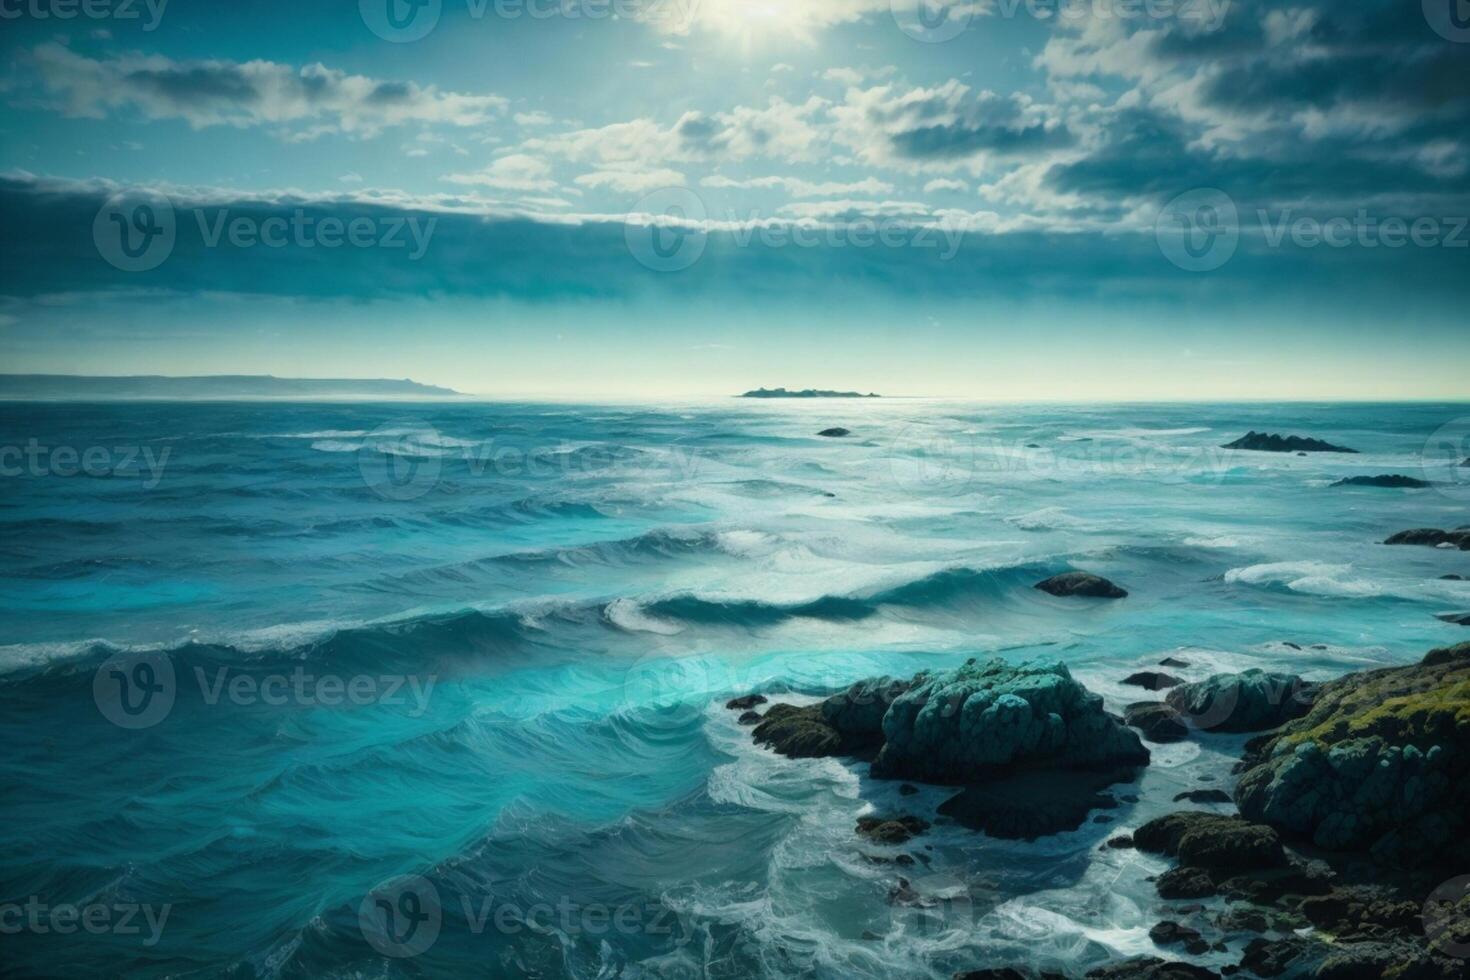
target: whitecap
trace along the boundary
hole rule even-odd
[[[616,627],[627,632],[638,632],[662,635],[674,635],[684,631],[682,626],[650,615],[635,601],[625,598],[612,600],[604,609],[604,615],[607,621]]]

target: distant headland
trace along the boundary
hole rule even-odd
[[[746,392],[738,397],[747,398],[765,398],[769,399],[790,398],[877,398],[882,397],[874,392],[866,395],[853,391],[843,391],[812,389],[806,389],[798,391],[792,391],[783,387],[771,389],[761,388]]]
[[[16,374],[0,374],[0,399],[38,400],[149,399],[171,400],[274,399],[338,399],[455,397],[461,394],[451,389],[418,383],[407,379],[303,379],[240,375],[179,377],[163,376],[103,376]]]

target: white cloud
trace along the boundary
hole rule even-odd
[[[522,126],[543,126],[552,124],[554,120],[552,116],[544,111],[534,110],[535,111],[518,112],[513,115],[514,122]]]
[[[551,169],[543,160],[524,154],[511,154],[493,161],[489,166],[477,172],[446,175],[443,179],[455,184],[484,186],[503,191],[542,192],[554,190],[558,184],[550,177]]]
[[[851,182],[815,182],[794,177],[774,176],[744,179],[737,179],[716,175],[702,179],[701,185],[713,189],[782,189],[796,197],[813,197],[861,194],[885,194],[893,191],[893,185],[873,177]]]
[[[602,170],[578,176],[574,182],[581,186],[589,188],[605,188],[618,193],[645,193],[662,188],[683,185],[686,179],[684,174],[671,169],[653,169],[644,171],[628,170]]]
[[[41,83],[60,103],[61,110],[74,117],[101,118],[122,108],[138,111],[149,119],[182,119],[196,129],[219,125],[239,127],[282,126],[284,138],[301,142],[335,131],[370,138],[386,127],[417,123],[465,127],[481,125],[501,114],[507,101],[497,96],[453,93],[410,82],[384,81],[331,69],[319,63],[297,67],[268,61],[177,61],[161,56],[130,55],[102,61],[77,54],[59,44],[49,43],[37,47],[31,56]]]
[[[968,192],[970,188],[968,183],[962,180],[947,178],[937,178],[929,181],[924,185],[923,190],[927,193],[932,193],[943,191]]]

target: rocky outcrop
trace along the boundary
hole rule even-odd
[[[1177,713],[1179,721],[1192,729],[1220,733],[1241,733],[1258,732],[1277,727],[1306,713],[1312,702],[1315,686],[1294,675],[1269,673],[1255,668],[1238,674],[1219,674],[1201,682],[1186,684],[1170,689],[1165,701]]]
[[[767,697],[757,694],[751,694],[730,699],[725,704],[726,708],[732,710],[749,710],[763,704],[767,703]]]
[[[1147,764],[1150,755],[1136,735],[1104,710],[1102,699],[1073,679],[1064,664],[1039,662],[1013,665],[999,659],[983,664],[973,661],[955,670],[915,678],[912,688],[895,698],[882,719],[883,746],[873,764],[873,774],[880,778],[903,778],[942,784],[970,784],[1019,769],[1135,766]]]
[[[1252,743],[1235,793],[1242,814],[1332,851],[1368,851],[1381,862],[1410,865],[1451,861],[1464,868],[1470,856],[1470,643],[1430,652],[1419,665],[1354,674],[1320,686],[1311,710],[1269,737]]]
[[[1077,596],[1095,598],[1120,599],[1128,596],[1128,592],[1105,578],[1081,571],[1074,571],[1057,575],[1036,584],[1035,588],[1055,596],[1064,597]]]
[[[1123,767],[1115,770],[1085,771],[1062,769],[1032,771],[971,786],[938,807],[938,814],[952,818],[960,825],[1001,839],[1032,840],[1078,829],[1093,811],[1116,809],[1120,801],[1105,791],[1116,783],[1133,781],[1137,774],[1136,769]]]
[[[1222,447],[1228,449],[1283,453],[1295,452],[1300,453],[1327,452],[1357,454],[1356,450],[1336,445],[1320,440],[1295,436],[1281,436],[1252,430],[1245,436]]]
[[[770,746],[779,753],[794,758],[808,758],[838,755],[871,755],[883,741],[882,720],[893,700],[926,675],[921,673],[912,681],[902,681],[887,677],[862,681],[820,703],[801,707],[785,704],[772,705],[752,734],[756,741]]]
[[[1145,824],[1133,833],[1134,844],[1139,850],[1175,857],[1183,867],[1235,872],[1285,866],[1286,857],[1278,834],[1270,827],[1251,823],[1239,817],[1192,811],[1168,814]]]
[[[1417,488],[1427,488],[1434,485],[1428,481],[1401,475],[1380,475],[1376,476],[1362,476],[1347,478],[1333,483],[1331,487]]]
[[[1422,529],[1415,529],[1403,531],[1389,537],[1384,543],[1388,545],[1414,545],[1436,547],[1451,547],[1470,551],[1470,527],[1462,527],[1454,530]]]

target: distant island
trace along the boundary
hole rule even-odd
[[[410,380],[376,379],[312,379],[282,378],[266,375],[172,377],[168,376],[100,376],[21,374],[0,374],[0,399],[35,400],[144,399],[184,400],[235,399],[336,399],[438,397],[455,397],[461,394],[448,388],[422,384]]]
[[[798,391],[791,391],[783,387],[772,389],[761,388],[746,392],[738,397],[747,398],[765,398],[769,399],[790,398],[877,398],[882,397],[874,392],[866,395],[853,391],[843,391],[812,389],[806,389]]]

